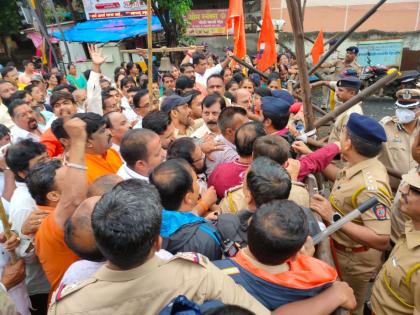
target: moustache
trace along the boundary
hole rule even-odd
[[[215,121],[208,121],[207,124],[210,125],[211,124],[215,125],[218,123]]]

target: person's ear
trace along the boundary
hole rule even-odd
[[[254,209],[255,207],[255,202],[252,196],[251,192],[246,184],[244,184],[242,189],[243,189],[244,196],[246,204],[247,204],[250,209]]]
[[[94,147],[93,140],[89,138],[88,139],[86,143],[86,147],[89,149],[92,149]]]
[[[264,128],[266,128],[270,126],[271,124],[272,126],[272,122],[270,118],[264,118],[263,120],[263,124]]]
[[[17,175],[21,178],[24,179],[26,178],[27,174],[27,172],[23,171],[18,171]]]
[[[139,172],[144,173],[144,172],[147,168],[147,163],[143,160],[140,160],[136,161],[136,162],[134,166],[135,171]]]
[[[46,196],[48,200],[54,202],[58,202],[60,200],[60,196],[61,196],[60,192],[56,191],[52,191],[48,193],[47,194]]]
[[[157,253],[162,247],[163,240],[161,236],[159,235],[156,239],[154,246]]]
[[[195,206],[195,200],[193,191],[189,191],[185,196],[184,199],[184,203],[186,204]]]

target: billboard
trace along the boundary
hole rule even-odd
[[[126,17],[147,16],[147,5],[146,0],[135,0],[137,1],[123,0],[118,1],[116,0],[83,0],[86,17],[88,20],[93,19],[115,18]]]
[[[400,66],[401,62],[402,53],[403,45],[402,40],[398,39],[394,40],[384,40],[366,41],[362,41],[358,43],[359,53],[357,58],[357,62],[362,66],[388,65],[393,65]]]
[[[225,28],[228,9],[214,9],[212,10],[191,10],[187,15],[187,19],[189,23],[186,33],[189,36],[209,36],[226,35],[226,31]]]

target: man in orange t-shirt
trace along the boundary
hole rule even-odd
[[[57,119],[58,118],[63,118],[70,117],[77,112],[77,106],[75,101],[73,95],[67,92],[61,91],[52,93],[50,100],[50,104]],[[59,156],[64,152],[63,146],[57,138],[53,132],[52,127],[45,131],[41,137],[40,142],[46,146],[48,154],[52,157]]]
[[[54,160],[36,165],[31,171],[27,179],[28,188],[38,207],[50,213],[42,222],[35,236],[35,247],[36,253],[43,268],[47,278],[51,285],[50,295],[58,286],[64,273],[71,264],[79,259],[77,255],[71,251],[64,241],[64,227],[66,222],[82,201],[86,198],[87,186],[85,160],[85,150],[87,138],[86,123],[78,118],[73,118],[65,123],[64,127],[71,144],[68,154],[68,158],[67,165],[62,166],[60,160]]]

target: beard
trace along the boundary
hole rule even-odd
[[[33,119],[29,121],[28,124],[28,128],[31,130],[36,130],[38,128],[38,124],[36,120],[34,119]]]

